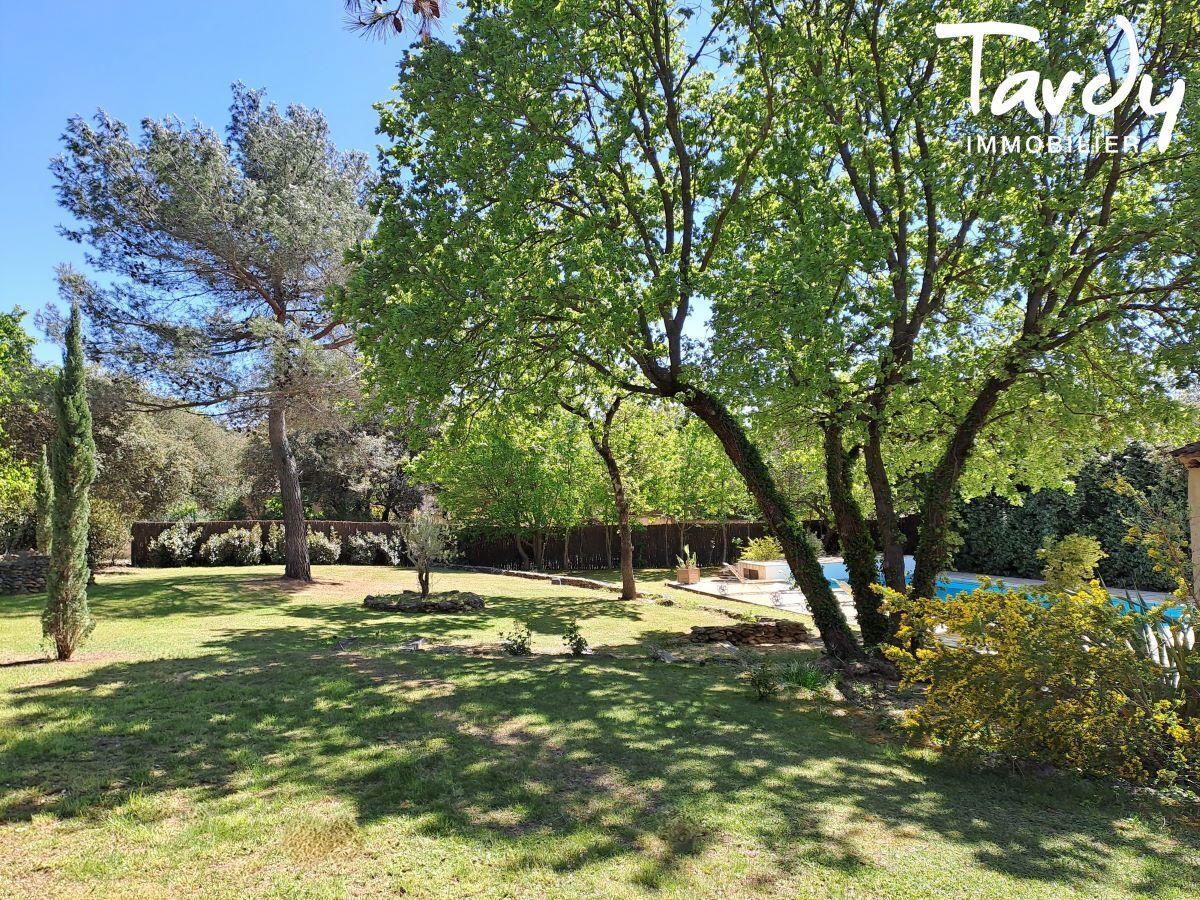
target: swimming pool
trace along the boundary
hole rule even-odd
[[[980,581],[972,580],[940,579],[938,583],[937,593],[939,598],[945,599],[963,593],[967,593],[978,589],[981,585]],[[996,590],[1003,590],[998,586],[992,586],[991,589]]]
[[[944,577],[938,580],[937,596],[942,599],[977,590],[983,584],[977,579],[951,578]],[[848,583],[849,575],[846,565],[841,561],[824,563],[822,569],[831,586],[836,588],[841,583]],[[1140,602],[1127,594],[1113,594],[1110,590],[1110,596],[1114,603],[1126,611],[1136,611],[1144,612],[1156,604]],[[905,557],[906,579],[911,576],[914,568],[913,557]],[[1182,609],[1174,608],[1166,611],[1166,616],[1171,619],[1179,619],[1182,614]],[[987,589],[1001,591],[1016,585],[1006,585],[1002,583],[990,584]]]

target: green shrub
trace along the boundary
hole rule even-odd
[[[897,646],[886,651],[902,672],[905,683],[927,684],[924,702],[906,723],[955,753],[997,754],[1141,782],[1200,781],[1200,721],[1180,718],[1181,701],[1165,688],[1158,666],[1136,647],[1145,620],[1123,612],[1096,583],[1075,594],[1057,593],[1047,598],[1042,590],[1000,591],[983,588],[942,600],[905,599],[891,593],[889,603],[904,612]],[[942,628],[955,637],[954,646],[933,637]]]
[[[816,692],[824,690],[832,681],[832,676],[812,663],[806,662],[795,662],[781,669],[779,677],[783,683],[793,687]]]
[[[1170,592],[1175,587],[1141,545],[1125,541],[1129,520],[1139,515],[1137,500],[1113,489],[1114,482],[1126,481],[1166,516],[1187,530],[1186,473],[1175,460],[1165,458],[1154,448],[1136,441],[1118,452],[1088,459],[1074,478],[1075,492],[1053,489],[1025,492],[1015,503],[994,495],[980,497],[960,506],[963,543],[952,564],[958,571],[979,572],[998,576],[1039,577],[1041,567],[1036,552],[1049,541],[1074,533],[1095,537],[1106,555],[1096,569],[1107,584]]]
[[[747,656],[743,658],[743,670],[748,675],[750,684],[754,691],[758,700],[765,700],[779,693],[781,686],[779,671],[772,661]]]
[[[684,544],[681,550],[681,555],[676,555],[676,567],[681,569],[696,568],[698,564],[696,554],[690,550],[689,545]]]
[[[1077,534],[1070,534],[1057,541],[1048,541],[1037,553],[1038,558],[1044,561],[1042,573],[1048,589],[1055,592],[1078,591],[1095,578],[1096,566],[1106,555],[1095,538]]]
[[[765,537],[749,540],[740,558],[749,561],[770,561],[784,558],[783,548],[779,540],[773,536],[763,536]]]
[[[201,560],[211,565],[256,565],[262,562],[263,550],[259,529],[255,526],[253,529],[235,528],[209,537],[202,545],[199,552]]]
[[[166,529],[150,542],[148,549],[151,560],[154,565],[165,567],[173,567],[187,565],[192,562],[200,534],[199,529],[192,528],[185,522],[180,522]]]
[[[336,535],[327,535],[322,532],[317,532],[309,528],[307,532],[307,538],[310,563],[316,565],[336,563],[341,555],[342,543]]]
[[[397,538],[384,534],[362,533],[352,534],[345,543],[348,561],[352,564],[363,565],[385,564],[394,566],[399,564],[402,556],[400,542]]]
[[[269,526],[263,548],[265,562],[276,564],[282,564],[286,562],[286,550],[284,529],[282,523],[274,522]]]
[[[195,522],[205,516],[205,512],[195,500],[189,500],[169,509],[165,515],[166,521],[177,522]]]
[[[128,522],[114,503],[102,498],[93,498],[91,502],[88,526],[88,542],[87,555],[89,567],[93,568],[102,563],[126,556],[129,548],[130,534]]]
[[[570,650],[572,654],[576,656],[583,655],[588,651],[589,645],[587,641],[581,633],[577,620],[571,619],[567,624],[564,630],[563,639],[564,643]]]
[[[514,621],[511,630],[506,632],[501,632],[501,647],[506,654],[513,656],[529,656],[532,652],[531,648],[532,634],[528,626],[522,622]]]

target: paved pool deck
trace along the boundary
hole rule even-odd
[[[711,577],[702,579],[695,585],[684,585],[674,581],[667,584],[672,588],[706,596],[738,601],[789,612],[811,615],[804,593],[783,581],[739,582],[731,577],[721,578]],[[849,622],[856,623],[856,614],[849,591],[836,587],[833,592]],[[1005,577],[994,579],[1010,587],[1035,587],[1045,583],[1037,579]],[[953,581],[976,581],[987,576],[971,573],[950,571],[943,574],[945,579]],[[1158,603],[1171,596],[1161,592],[1141,591],[1140,597],[1150,603]],[[1138,596],[1138,592],[1126,588],[1109,587],[1109,592],[1113,597],[1133,598]],[[823,556],[818,559],[823,564],[840,564],[844,560],[835,556]]]

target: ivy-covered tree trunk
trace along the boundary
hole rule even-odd
[[[307,524],[305,519],[297,464],[288,438],[284,397],[275,394],[271,400],[268,421],[269,441],[279,483],[282,505],[285,540],[285,577],[307,581],[312,581],[307,539]]]
[[[1015,376],[1007,374],[993,377],[984,385],[957,428],[929,479],[921,505],[918,540],[911,590],[913,596],[929,598],[936,596],[937,579],[948,563],[950,516],[960,476],[978,437],[1001,396],[1015,380]]]
[[[874,542],[860,507],[853,495],[851,473],[841,425],[835,422],[824,424],[824,442],[826,481],[843,559],[846,563],[863,643],[868,648],[887,642],[892,635],[888,618],[880,611],[881,597],[875,589],[877,569]]]
[[[882,435],[878,420],[872,419],[868,425],[868,436],[864,451],[865,466],[874,501],[883,557],[882,569],[886,586],[902,594],[906,591],[903,534],[895,507],[894,498],[882,450]]]
[[[90,576],[86,558],[89,520],[89,489],[96,475],[96,452],[86,385],[86,372],[78,304],[74,302],[66,335],[66,357],[55,388],[55,414],[57,429],[49,450],[48,458],[53,487],[51,554],[47,583],[47,604],[43,617],[43,636],[54,642],[58,660],[68,660],[94,627],[87,600],[87,586]]]
[[[708,425],[721,442],[729,458],[742,477],[769,527],[779,540],[796,582],[804,594],[815,623],[830,655],[839,660],[848,661],[862,658],[863,654],[826,579],[803,524],[796,519],[790,505],[780,492],[757,447],[750,441],[741,425],[715,397],[693,388],[681,390],[679,397],[686,407]]]
[[[44,554],[49,554],[52,546],[53,518],[53,501],[54,497],[53,478],[49,467],[47,448],[43,445],[40,463],[38,468],[35,489],[36,541],[37,550]]]

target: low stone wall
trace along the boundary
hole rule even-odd
[[[695,626],[691,629],[690,640],[697,643],[714,643],[727,642],[736,646],[748,645],[804,643],[809,640],[809,631],[802,623],[788,620],[761,619],[755,622],[713,626]]]
[[[26,553],[0,558],[0,595],[39,593],[46,591],[47,576],[49,565],[49,556]]]
[[[622,589],[621,585],[590,578],[574,576],[564,576],[551,573],[536,572],[485,566],[465,565],[453,565],[449,567],[456,570],[484,574],[489,574],[543,581],[556,585],[562,585],[615,592],[620,593]],[[645,597],[650,596],[639,591],[637,597]]]

